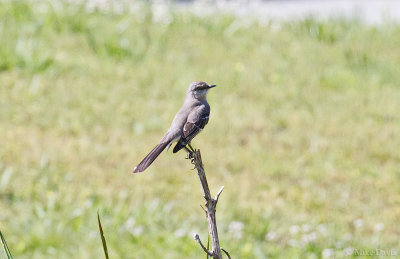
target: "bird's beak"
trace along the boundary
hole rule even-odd
[[[210,88],[216,87],[216,85],[209,85],[209,89]]]

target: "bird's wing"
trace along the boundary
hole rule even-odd
[[[210,112],[209,109],[203,109],[194,112],[188,116],[187,122],[184,124],[183,131],[183,136],[187,143],[189,143],[205,126],[208,122],[209,120],[209,116]]]

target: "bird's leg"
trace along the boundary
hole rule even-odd
[[[192,152],[191,153],[191,157],[190,155],[191,159],[191,162],[194,166],[195,164],[194,158],[194,154],[196,151],[197,150],[193,148],[189,142],[188,144],[187,144]],[[194,167],[192,170],[193,170],[197,167],[195,165]]]
[[[191,162],[194,166],[194,153],[195,151],[190,150],[188,147],[184,146],[185,151],[186,149],[187,155],[186,159],[191,159]],[[196,168],[194,167],[192,170],[193,170]]]
[[[193,159],[193,151],[189,149],[185,146],[184,147],[185,151],[187,152],[187,156],[186,159]]]
[[[187,144],[192,151],[193,152],[195,152],[195,150],[191,145],[189,142],[188,144]]]
[[[191,159],[191,163],[194,164],[194,154],[196,151],[191,145],[189,142],[187,145],[188,147],[185,146],[185,149],[190,150],[190,152],[188,156],[188,159]],[[194,167],[193,170],[195,169]]]

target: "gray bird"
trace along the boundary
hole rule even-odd
[[[192,140],[205,126],[208,123],[210,111],[210,107],[206,99],[208,91],[217,85],[209,85],[204,82],[192,82],[187,91],[184,103],[182,107],[178,112],[173,120],[169,130],[154,149],[135,167],[133,173],[139,173],[143,171],[152,164],[152,163],[165,148],[169,149],[174,142],[177,142],[173,150],[173,154],[184,148],[189,153],[194,151],[190,144]]]

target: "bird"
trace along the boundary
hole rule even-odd
[[[168,149],[176,142],[177,142],[173,149],[174,154],[182,149],[184,149],[190,154],[195,151],[191,145],[191,142],[195,136],[203,130],[209,120],[210,110],[210,106],[207,100],[208,91],[212,88],[216,87],[216,85],[209,85],[202,81],[198,81],[192,83],[189,85],[183,105],[174,118],[169,129],[162,139],[142,161],[134,168],[133,173],[138,173],[142,172],[150,166],[163,150]]]

